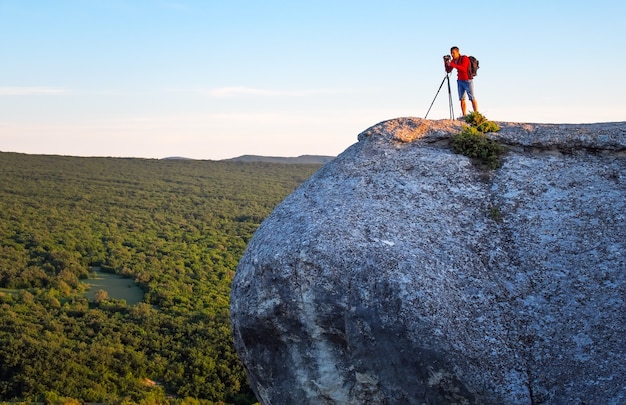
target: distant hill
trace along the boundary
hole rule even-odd
[[[170,156],[172,157],[166,157],[161,159],[164,160],[195,160],[190,158],[185,157],[175,156]]]
[[[261,162],[276,163],[299,164],[324,164],[334,159],[334,156],[308,155],[303,155],[296,157],[273,157],[253,155],[244,155],[229,159],[224,159],[224,161],[247,162]]]

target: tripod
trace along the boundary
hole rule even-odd
[[[444,77],[434,98],[426,114],[425,119],[426,119],[439,93],[445,81],[447,80],[447,87],[448,89],[449,101],[450,119],[453,120],[454,118],[453,102],[452,101],[451,91],[449,77],[449,73],[447,73],[445,77]]]

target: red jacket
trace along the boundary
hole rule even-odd
[[[450,73],[454,67],[457,69],[457,79],[464,81],[470,80],[467,72],[469,67],[470,63],[469,57],[462,54],[459,58],[450,62],[449,65],[445,65],[445,61],[444,63],[446,72]]]

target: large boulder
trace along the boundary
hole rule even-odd
[[[231,313],[235,344],[258,399],[265,404],[625,404],[626,395],[626,123],[563,125],[499,123],[502,131],[488,135],[509,149],[497,170],[484,170],[451,150],[448,139],[462,128],[459,121],[406,118],[385,121],[359,134],[358,142],[324,167],[279,205],[257,230],[239,264],[232,286]]]

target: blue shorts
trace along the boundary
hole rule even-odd
[[[459,99],[459,100],[463,100],[465,95],[466,92],[467,94],[469,99],[471,102],[474,98],[473,80],[464,81],[460,80],[457,80]]]

